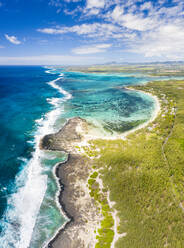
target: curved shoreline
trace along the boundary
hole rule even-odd
[[[102,136],[98,134],[94,133],[91,134],[89,131],[88,135],[87,133],[85,139],[86,143],[91,140],[99,139],[110,140],[122,139],[126,139],[126,137],[130,134],[135,132],[140,129],[144,128],[149,125],[149,124],[155,120],[160,112],[161,108],[160,102],[157,96],[154,95],[149,92],[147,92],[137,89],[132,88],[134,87],[122,87],[128,91],[135,91],[140,92],[146,95],[147,95],[153,99],[155,103],[155,106],[151,116],[150,119],[149,119],[143,123],[139,125],[138,126],[131,129],[122,133],[123,134],[118,134],[116,133],[109,136]]]
[[[100,216],[95,205],[88,192],[85,192],[88,177],[91,166],[89,159],[83,157],[75,151],[75,145],[83,139],[77,132],[78,125],[83,125],[83,129],[87,123],[79,117],[76,118],[70,119],[58,133],[44,136],[40,144],[40,149],[64,151],[68,153],[68,158],[62,163],[58,163],[55,167],[55,175],[59,184],[57,198],[57,202],[59,202],[61,208],[66,214],[68,220],[58,229],[53,237],[47,243],[44,247],[60,247],[61,242],[63,247],[70,247],[74,248],[81,247],[86,247],[85,243],[91,247],[95,240],[95,235],[94,231],[98,225]],[[67,141],[63,140],[65,136],[69,137]],[[84,226],[85,228],[81,235],[81,230]],[[75,240],[75,244],[71,244],[72,240]],[[79,181],[80,185],[76,185]],[[69,232],[72,235],[68,235]]]
[[[65,189],[65,186],[62,181],[60,175],[59,171],[62,166],[67,164],[69,162],[71,154],[69,153],[72,151],[68,152],[68,157],[64,162],[56,164],[55,167],[54,172],[56,179],[58,183],[58,194],[56,195],[57,199],[57,204],[58,202],[60,206],[58,206],[62,214],[64,214],[68,219],[56,232],[51,240],[47,242],[46,246],[43,246],[48,248],[55,247],[53,245],[60,235],[64,233],[66,229],[70,226],[71,223],[74,223],[74,218],[67,210],[66,203],[62,200],[62,196]],[[139,90],[131,88],[125,88],[128,90],[138,91],[148,95],[152,97],[155,101],[156,106],[150,119],[144,123],[124,133],[115,137],[104,137],[104,139],[116,139],[120,138],[124,139],[128,135],[140,129],[144,128],[149,124],[155,120],[158,115],[160,111],[160,103],[158,97],[155,96],[150,93],[149,93]],[[77,118],[70,119],[65,125],[59,132],[66,126],[67,126],[70,121],[74,119],[76,119],[79,117],[75,117]],[[86,140],[85,138],[85,143],[86,143],[92,138],[88,136]],[[93,139],[102,138],[100,137],[93,137]],[[67,149],[63,149],[62,151],[66,152]],[[46,150],[50,150],[50,148],[47,147]],[[56,149],[51,149],[52,150],[58,150],[58,148]],[[42,147],[44,150],[45,148],[46,147]],[[43,139],[47,136],[49,135],[46,135]],[[44,144],[42,143],[41,147],[43,145]]]
[[[121,136],[124,137],[124,138],[130,134],[138,130],[146,127],[147,126],[156,119],[161,110],[161,107],[160,102],[157,96],[150,93],[151,92],[146,92],[142,90],[135,89],[132,87],[123,87],[126,89],[130,91],[135,91],[140,92],[149,96],[153,99],[154,99],[155,103],[156,106],[155,106],[154,110],[150,119],[134,128],[126,132]]]
[[[48,248],[52,247],[52,244],[60,233],[64,230],[71,221],[73,221],[73,217],[68,213],[65,207],[64,201],[63,203],[61,197],[61,196],[65,186],[64,185],[61,181],[59,177],[59,167],[67,163],[69,158],[70,154],[67,154],[67,158],[65,161],[57,163],[54,167],[53,170],[53,174],[56,180],[58,186],[58,190],[56,194],[56,201],[58,208],[63,216],[64,216],[66,220],[61,227],[58,228],[58,229],[50,240],[46,242],[46,244],[42,247],[45,248],[49,247]]]

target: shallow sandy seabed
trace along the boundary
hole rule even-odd
[[[89,175],[92,171],[92,165],[93,161],[82,156],[84,146],[90,146],[88,141],[96,139],[107,139],[111,140],[120,139],[126,139],[127,135],[140,129],[145,127],[155,120],[160,111],[160,104],[157,97],[145,92],[143,93],[148,94],[155,100],[155,109],[150,120],[142,124],[135,128],[120,135],[116,134],[104,136],[104,133],[98,132],[96,128],[89,127],[86,121],[78,117],[70,119],[62,129],[58,133],[47,135],[43,138],[40,145],[42,149],[64,151],[70,154],[69,157],[68,162],[58,166],[58,170],[57,177],[59,178],[59,182],[64,185],[64,190],[62,190],[59,196],[59,201],[63,209],[66,213],[70,220],[66,225],[64,229],[59,230],[56,236],[49,244],[48,247],[59,248],[91,248],[95,247],[96,241],[96,235],[95,231],[99,228],[102,217],[93,199],[91,198],[87,184]],[[117,231],[119,220],[117,211],[115,209],[112,213],[114,220],[114,239],[111,246],[113,248],[119,237],[126,236],[126,233],[120,235]],[[114,202],[111,202],[108,194],[108,200],[109,206],[113,209]]]

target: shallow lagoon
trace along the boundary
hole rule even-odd
[[[149,96],[139,92],[128,91],[121,87],[124,86],[133,85],[147,82],[153,79],[141,75],[109,74],[88,74],[77,72],[67,72],[62,69],[51,69],[39,67],[0,67],[0,79],[1,89],[0,108],[1,118],[0,122],[1,138],[1,142],[0,153],[1,157],[0,198],[1,204],[0,213],[1,223],[0,246],[3,248],[13,247],[26,248],[31,239],[31,247],[41,247],[45,242],[51,238],[64,222],[65,218],[61,215],[59,207],[56,201],[56,194],[58,190],[58,185],[53,173],[56,164],[65,160],[65,155],[58,153],[43,152],[39,150],[39,140],[42,136],[51,132],[55,132],[61,128],[68,118],[79,116],[87,120],[98,128],[108,133],[125,131],[149,119],[154,109],[154,100]],[[27,207],[25,199],[30,200],[29,208]],[[25,219],[24,211],[26,211],[26,216],[31,216],[31,218]]]

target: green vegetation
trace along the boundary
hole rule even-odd
[[[96,180],[97,176],[98,178],[99,173],[95,171],[90,177],[88,181],[88,187],[90,191],[90,196],[93,197],[96,202],[100,208],[101,214],[102,212],[103,219],[101,222],[101,226],[98,230],[97,237],[96,235],[97,241],[95,248],[110,248],[113,240],[114,235],[114,231],[112,229],[114,225],[114,221],[111,214],[111,210],[109,207],[106,194],[106,190],[104,189],[100,189],[99,184]]]
[[[98,152],[96,150],[94,145],[93,145],[89,147],[87,146],[85,146],[83,147],[84,153],[86,156],[92,158],[97,156],[98,154]]]
[[[98,172],[95,171],[91,176],[91,178],[96,178],[98,176]]]
[[[110,189],[110,196],[111,200],[116,202],[116,208],[119,214],[120,220],[119,232],[128,234],[124,237],[120,238],[116,244],[116,248],[162,248],[166,247],[171,248],[184,248],[184,141],[184,81],[165,81],[163,82],[152,82],[145,86],[136,86],[134,88],[150,92],[156,95],[161,99],[162,111],[156,120],[144,129],[139,130],[128,136],[127,140],[96,140],[92,142],[96,154],[99,148],[100,158],[96,159],[94,165],[102,176],[105,189]],[[101,229],[98,232],[98,243],[96,247],[105,248],[109,247],[113,237],[112,227],[113,223],[112,216],[109,215],[108,205],[96,181],[94,174],[88,181],[91,194],[102,206],[102,212],[104,216]]]
[[[169,64],[162,64],[156,63],[158,64],[144,64],[140,65],[136,64],[128,65],[119,65],[119,64],[90,66],[77,66],[65,68],[69,71],[78,71],[86,73],[141,73],[148,74],[154,76],[184,76],[184,64],[177,63]]]

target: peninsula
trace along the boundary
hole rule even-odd
[[[159,100],[156,111],[150,121],[129,132],[110,139],[95,138],[89,140],[89,125],[85,120],[78,117],[70,119],[58,133],[47,135],[42,139],[41,144],[42,149],[65,151],[68,155],[68,162],[58,165],[56,173],[62,186],[58,201],[70,220],[50,242],[48,247],[61,248],[95,247],[99,248],[122,247],[136,248],[145,247],[182,247],[184,237],[183,233],[184,225],[182,220],[184,215],[183,194],[184,138],[183,134],[184,128],[184,81],[169,80],[151,82],[146,85],[134,86],[126,90],[140,90],[155,96]]]

